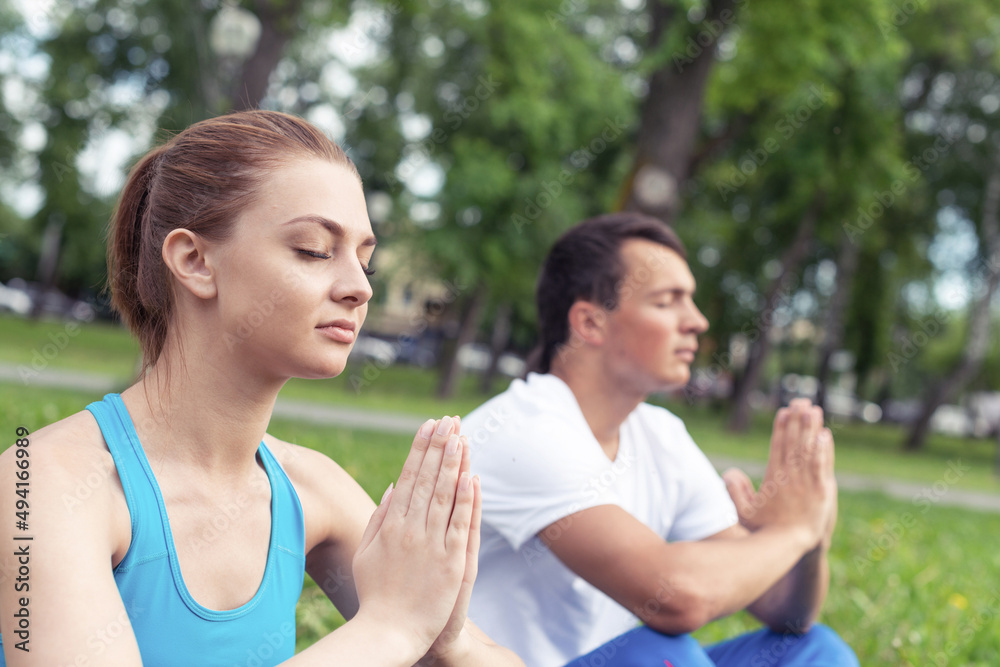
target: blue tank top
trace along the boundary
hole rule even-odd
[[[265,572],[254,598],[236,609],[222,611],[209,609],[194,601],[183,580],[163,499],[130,417],[119,395],[110,394],[86,407],[97,420],[116,465],[131,517],[131,545],[113,572],[139,647],[144,667],[237,666],[251,665],[258,667],[279,664],[295,655],[295,611],[304,580],[304,521],[301,505],[290,481],[263,441],[257,451],[269,479],[271,490],[271,530]],[[95,655],[87,656],[99,661],[99,646],[89,646]],[[6,664],[0,653],[0,666]],[[212,548],[208,540],[203,548]]]

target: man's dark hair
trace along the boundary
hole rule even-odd
[[[543,265],[537,286],[536,295],[540,340],[529,364],[530,370],[547,374],[557,350],[569,337],[568,312],[576,301],[583,300],[602,305],[608,311],[617,307],[619,293],[626,269],[620,251],[623,242],[629,239],[644,239],[666,246],[686,259],[686,251],[673,229],[658,219],[636,212],[621,212],[591,218],[569,229],[552,247]]]

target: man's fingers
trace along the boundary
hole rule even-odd
[[[822,428],[818,433],[816,439],[816,454],[818,461],[820,472],[825,475],[833,473],[834,453],[833,440],[831,431],[827,428]]]
[[[753,483],[743,470],[735,468],[730,468],[722,474],[723,479],[740,518],[744,518],[754,511],[753,501],[754,493]]]
[[[793,456],[797,453],[802,451],[803,419],[807,420],[805,425],[808,425],[808,413],[803,411],[803,407],[800,399],[795,399],[789,406],[789,414],[785,432],[786,436],[786,445],[784,451],[784,457],[781,462],[787,462],[789,457]]]
[[[818,438],[820,433],[823,428],[823,410],[818,406],[813,406],[808,409],[807,427],[804,435],[807,439],[808,446],[815,448],[818,444]]]
[[[823,428],[822,430],[826,435],[825,450],[826,448],[828,466],[830,471],[833,472],[835,468],[835,445],[832,431],[828,428]]]
[[[786,457],[787,439],[787,428],[790,412],[788,408],[781,408],[776,412],[772,432],[769,460],[777,464],[783,463]]]

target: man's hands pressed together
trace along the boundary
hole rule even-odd
[[[828,566],[826,558],[837,519],[837,488],[834,472],[834,446],[831,432],[823,426],[823,411],[806,399],[794,399],[788,408],[781,408],[775,416],[769,460],[760,488],[755,491],[752,482],[744,472],[735,468],[727,470],[723,476],[743,527],[753,533],[775,531],[788,533],[802,556],[789,572],[749,607],[750,611],[776,631],[805,631],[815,619],[828,588]]]
[[[737,469],[729,469],[723,475],[742,524],[753,532],[767,526],[793,527],[801,530],[804,541],[812,545],[828,544],[836,522],[837,504],[837,488],[834,473],[834,454],[832,433],[822,425],[824,411],[806,399],[794,399],[788,408],[780,408],[775,418],[768,464],[759,490],[755,491],[748,475]]]

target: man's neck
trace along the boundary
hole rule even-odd
[[[619,432],[622,424],[641,402],[647,399],[645,395],[621,386],[611,378],[604,377],[597,364],[561,363],[554,363],[550,373],[564,381],[572,391],[587,423],[595,437],[609,459],[615,460],[619,446]]]

